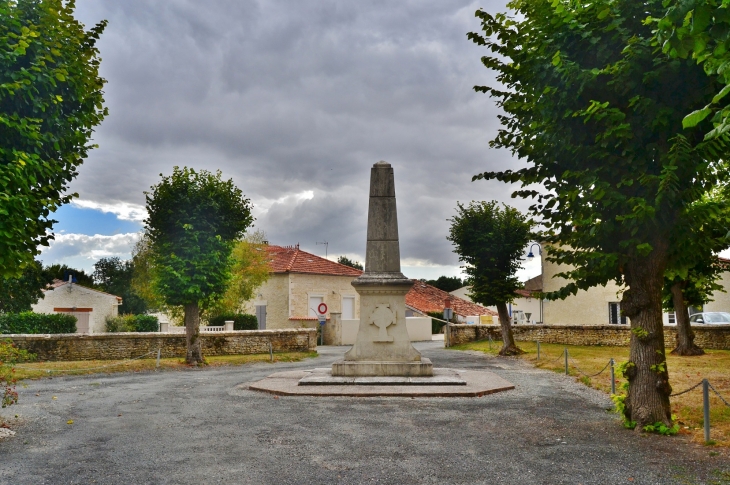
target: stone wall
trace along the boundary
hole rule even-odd
[[[12,340],[18,347],[36,354],[39,361],[103,360],[120,360],[138,357],[149,352],[155,352],[160,349],[162,358],[175,357],[184,357],[186,353],[186,334],[156,333],[107,333],[87,335],[72,334],[34,335],[4,335],[0,337]],[[201,334],[203,355],[207,356],[269,353],[269,342],[274,352],[302,352],[315,351],[317,346],[316,330],[306,329],[285,329],[283,330],[265,330],[218,332],[214,334]]]
[[[539,341],[545,343],[552,343],[570,345],[620,346],[628,346],[630,338],[630,327],[622,325],[588,326],[584,325],[517,325],[512,327],[516,341]],[[491,335],[492,339],[501,340],[501,330],[499,326],[493,325],[456,325],[450,324],[446,330],[448,334],[445,340],[450,346],[473,341],[486,339]],[[692,326],[696,336],[695,341],[701,348],[710,349],[730,350],[730,325],[714,325],[710,326]],[[676,326],[664,326],[665,347],[672,350],[676,345]]]

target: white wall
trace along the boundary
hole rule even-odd
[[[428,341],[432,340],[432,329],[431,318],[415,317],[406,318],[406,325],[410,341],[412,342],[421,341]]]
[[[89,320],[90,333],[103,333],[106,329],[106,316],[118,316],[118,301],[115,296],[86,288],[77,284],[66,284],[59,287],[45,291],[44,295],[32,308],[32,312],[52,314],[56,313],[53,308],[92,308]]]

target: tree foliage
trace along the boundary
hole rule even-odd
[[[96,43],[106,24],[104,20],[88,31],[73,17],[75,2],[58,0],[0,0],[0,277],[19,277],[26,266],[32,265],[34,256],[39,254],[38,245],[47,246],[52,236],[50,214],[77,194],[67,194],[68,183],[77,175],[77,170],[92,147],[89,141],[93,130],[102,120],[107,112],[103,105],[102,88],[105,81],[98,74],[100,60]]]
[[[448,240],[452,242],[461,262],[465,263],[464,270],[467,276],[467,284],[471,285],[470,296],[474,302],[487,306],[512,302],[517,296],[514,291],[523,287],[515,273],[521,268],[521,261],[525,246],[531,241],[531,222],[516,209],[505,205],[501,209],[496,201],[473,202],[466,206],[460,203],[457,206],[457,215],[452,218]]]
[[[221,298],[227,290],[231,277],[231,252],[236,241],[240,239],[253,221],[250,202],[234,184],[232,180],[222,181],[220,171],[214,174],[204,170],[198,172],[189,168],[174,167],[171,176],[166,176],[146,194],[148,216],[145,222],[146,237],[149,244],[152,286],[167,305],[184,305],[188,342],[187,363],[196,364],[202,362],[199,337],[199,306],[208,307]]]
[[[361,270],[365,270],[364,269],[363,265],[359,262],[357,261],[351,260],[347,257],[343,255],[339,256],[337,262],[340,264]]]
[[[122,260],[118,257],[106,257],[98,260],[94,265],[93,279],[98,289],[122,298],[122,305],[118,308],[119,314],[128,314],[135,315],[147,313],[148,307],[145,301],[141,296],[137,294],[132,285],[132,281],[134,273],[134,260]]]
[[[484,173],[474,177],[520,184],[514,196],[534,199],[529,211],[545,229],[544,240],[551,245],[546,258],[567,268],[561,275],[572,282],[548,297],[561,298],[612,280],[627,287],[620,306],[636,330],[631,341],[631,364],[627,369],[630,385],[626,408],[629,419],[643,425],[658,422],[670,423],[669,386],[664,353],[661,302],[664,273],[677,253],[672,236],[685,225],[691,206],[714,186],[723,182],[728,172],[719,169],[722,156],[728,150],[726,137],[702,140],[711,125],[707,119],[693,129],[683,130],[683,116],[711,101],[721,84],[690,60],[667,58],[656,46],[647,17],[663,15],[662,1],[600,0],[591,3],[568,0],[514,0],[507,5],[517,13],[514,17],[477,12],[483,32],[467,34],[471,40],[493,52],[482,59],[485,66],[497,72],[498,87],[475,87],[477,91],[491,94],[505,113],[500,117],[502,128],[490,146],[508,149],[528,163],[524,169]]]
[[[465,282],[461,278],[457,277],[440,276],[440,277],[434,280],[423,280],[428,284],[442,290],[442,291],[451,292],[456,290],[465,286]]]
[[[0,313],[19,313],[31,310],[31,306],[36,303],[43,295],[42,289],[53,280],[44,272],[40,262],[34,261],[33,263],[25,267],[21,276],[17,278],[8,278],[0,279]]]
[[[685,127],[692,128],[709,118],[712,122],[712,129],[707,132],[707,138],[722,136],[730,131],[730,106],[726,97],[730,90],[730,35],[730,11],[727,0],[677,0],[671,1],[667,0],[663,3],[668,7],[663,16],[659,15],[653,19],[656,23],[657,31],[657,40],[664,52],[672,57],[682,59],[691,58],[701,65],[706,73],[719,81],[715,94],[705,105],[687,113],[683,121]]]

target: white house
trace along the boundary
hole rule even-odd
[[[111,294],[89,288],[70,282],[56,279],[44,292],[43,297],[31,308],[34,313],[64,313],[74,315],[77,319],[77,333],[105,333],[107,317],[114,317],[118,315],[118,306],[122,304],[122,298]]]

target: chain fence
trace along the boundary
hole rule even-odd
[[[710,413],[709,390],[712,390],[725,406],[730,407],[730,400],[726,399],[707,379],[703,380],[683,391],[671,394],[669,397],[677,397],[688,393],[702,386],[703,388],[703,408],[704,420],[703,418],[705,441],[710,442]],[[615,378],[614,369],[615,361],[612,357],[605,366],[600,371],[590,374],[580,368],[574,359],[569,356],[568,349],[566,346],[557,359],[547,362],[547,364],[553,364],[563,358],[565,361],[565,374],[570,376],[569,362],[578,373],[585,377],[590,378],[598,376],[610,368],[611,376],[611,394],[616,394],[615,385]],[[536,342],[537,346],[537,359],[540,360],[540,342]]]

